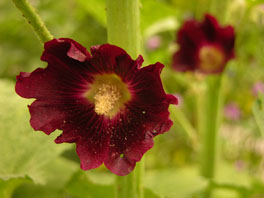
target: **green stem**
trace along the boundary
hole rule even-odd
[[[133,198],[135,194],[135,186],[133,181],[135,180],[135,176],[134,174],[130,174],[126,176],[116,176],[115,187],[115,198],[125,198],[123,197]]]
[[[139,54],[141,46],[140,43],[141,42],[140,35],[140,23],[139,19],[140,14],[139,11],[139,0],[106,0],[107,14],[107,25],[108,43],[113,44],[125,49],[129,55],[130,54],[134,59]]]
[[[137,198],[144,198],[144,190],[143,181],[143,177],[145,170],[145,159],[144,156],[141,160],[141,161],[137,166],[135,170],[136,180],[136,185],[135,187]]]
[[[196,103],[197,119],[196,118],[197,124],[197,130],[199,135],[201,136],[203,133],[205,129],[205,120],[204,120],[206,116],[205,105],[205,94],[206,88],[204,86],[204,82],[197,82],[198,88],[195,93],[196,97]]]
[[[126,50],[128,54],[135,58],[139,55],[141,46],[140,45],[140,21],[139,4],[139,0],[106,0],[107,19],[107,23],[108,43],[116,45]],[[116,198],[143,198],[144,196],[142,184],[142,176],[144,168],[144,164],[142,161],[141,164],[137,164],[137,166],[133,172],[126,176],[121,177],[119,176],[116,177]]]
[[[53,37],[50,33],[46,27],[44,23],[40,17],[37,13],[35,9],[32,7],[28,1],[29,0],[13,0],[13,2],[17,8],[21,11],[23,15],[26,19],[28,23],[32,26],[35,32],[38,36],[41,41],[42,42],[44,43],[45,42],[53,39]]]
[[[209,179],[213,179],[215,171],[215,164],[217,152],[217,143],[219,123],[220,113],[220,107],[222,103],[221,84],[222,80],[222,76],[213,76],[207,76],[207,94],[206,94],[204,110],[205,110],[204,125],[204,130],[201,135],[202,137],[201,147],[202,145],[201,154],[201,175]]]

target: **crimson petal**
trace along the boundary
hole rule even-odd
[[[29,109],[31,116],[30,122],[32,127],[36,130],[40,130],[46,133],[46,134],[50,134],[52,132],[57,129],[61,129],[62,127],[63,121],[65,120],[65,116],[64,112],[58,110],[57,106],[53,105],[48,102],[40,101],[37,100],[32,103],[29,107]]]

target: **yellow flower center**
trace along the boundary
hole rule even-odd
[[[114,74],[105,74],[101,75],[96,75],[92,84],[91,85],[90,89],[85,93],[85,97],[91,102],[94,103],[95,107],[94,109],[97,114],[99,115],[103,115],[110,118],[114,117],[124,106],[124,104],[130,100],[131,96],[127,86],[121,79],[120,77]]]
[[[222,66],[223,68],[224,61],[224,57],[225,59],[223,52],[220,51],[217,47],[211,46],[205,46],[201,48],[199,52],[200,65],[199,66],[201,70],[209,72],[218,70],[219,68],[220,70]]]
[[[100,115],[108,115],[114,108],[117,102],[120,98],[121,96],[120,91],[117,86],[116,86],[109,84],[102,84],[99,88],[94,97],[93,97],[95,101],[95,112]]]

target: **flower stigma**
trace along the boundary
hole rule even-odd
[[[115,74],[102,74],[104,75],[99,75],[95,76],[93,83],[92,83],[90,88],[85,94],[86,98],[95,105],[94,110],[98,115],[103,115],[110,118],[114,117],[124,106],[124,105],[131,97],[130,93],[126,84],[122,81],[120,77]]]
[[[200,68],[201,70],[209,72],[214,71],[215,71],[222,68],[222,66],[224,63],[224,55],[222,51],[216,47],[214,46],[204,46],[199,50]]]

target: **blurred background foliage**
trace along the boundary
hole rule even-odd
[[[264,90],[264,0],[141,0],[141,16],[142,50],[146,65],[159,61],[166,65],[162,73],[162,80],[167,91],[178,96],[180,100],[179,108],[195,128],[196,126],[194,93],[195,89],[193,77],[190,73],[181,74],[171,70],[171,57],[178,47],[175,42],[176,32],[184,20],[191,18],[202,20],[204,13],[210,13],[216,16],[221,23],[233,25],[236,31],[236,59],[229,62],[225,71],[223,120],[220,132],[221,140],[220,158],[217,164],[216,190],[212,193],[214,198],[264,197],[264,130],[264,119],[262,94]],[[45,63],[41,62],[40,58],[43,47],[29,25],[25,21],[11,1],[0,1],[0,103],[1,107],[0,116],[0,198],[55,198],[59,197],[88,198],[114,197],[113,181],[115,177],[103,167],[93,170],[84,172],[79,169],[79,162],[72,145],[65,144],[55,145],[52,140],[60,132],[48,137],[40,132],[33,132],[29,124],[29,114],[26,106],[29,102],[16,96],[14,89],[15,77],[21,71],[31,72],[38,67],[45,67]],[[146,174],[144,180],[146,198],[180,198],[203,197],[203,190],[208,183],[199,174],[199,154],[182,127],[172,114],[174,125],[170,132],[156,138],[154,148],[146,154]],[[36,7],[52,34],[56,37],[69,37],[79,42],[88,49],[92,45],[107,43],[105,0],[67,0],[63,1],[41,0],[34,0],[30,2]]]

